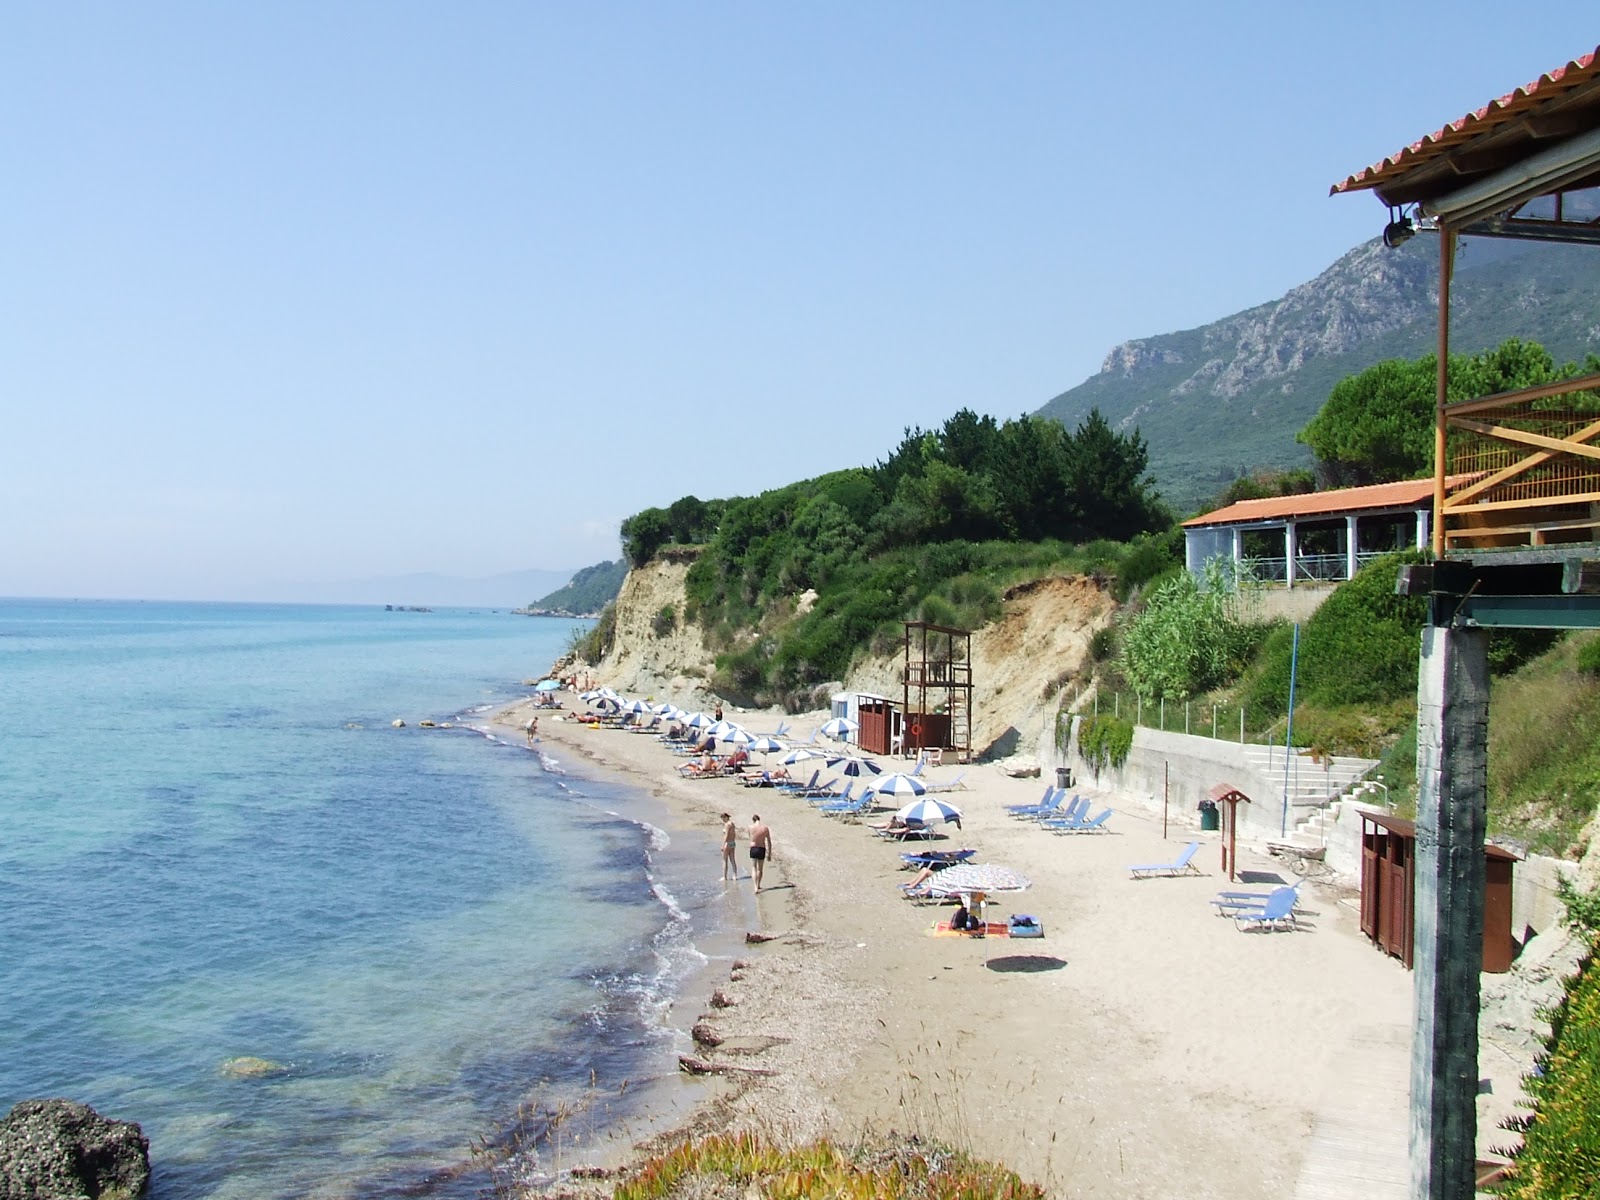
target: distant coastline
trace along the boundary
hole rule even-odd
[[[599,617],[599,612],[576,612],[561,608],[546,608],[530,606],[511,610],[512,615],[517,615],[539,617],[550,617],[566,619],[580,619],[593,620]]]

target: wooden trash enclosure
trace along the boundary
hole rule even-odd
[[[1401,960],[1408,969],[1414,964],[1414,900],[1416,837],[1414,822],[1380,813],[1363,813],[1360,928],[1378,948]],[[1512,933],[1512,877],[1517,856],[1497,845],[1484,845],[1486,878],[1484,912],[1482,971],[1490,973],[1509,972],[1516,948]]]
[[[868,696],[864,694],[857,698],[857,744],[864,753],[885,755],[890,753],[893,738],[898,731],[896,707],[885,698]]]

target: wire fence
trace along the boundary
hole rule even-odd
[[[1224,705],[1203,700],[1183,699],[1148,700],[1130,692],[1097,692],[1088,698],[1080,691],[1070,706],[1073,715],[1098,716],[1104,713],[1129,721],[1135,726],[1235,741],[1239,743],[1281,741],[1285,724],[1281,717],[1264,726],[1252,725],[1248,708],[1243,705]]]

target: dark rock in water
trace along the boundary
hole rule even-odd
[[[104,1118],[86,1105],[63,1099],[21,1101],[0,1122],[0,1200],[130,1200],[144,1191],[150,1179],[149,1143],[138,1124]]]
[[[714,1048],[722,1044],[723,1038],[708,1024],[702,1021],[697,1023],[692,1027],[691,1035],[696,1044]]]

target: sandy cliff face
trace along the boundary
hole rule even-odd
[[[995,757],[1032,753],[1056,703],[1062,681],[1086,671],[1090,637],[1112,619],[1117,604],[1105,589],[1086,576],[1050,577],[1016,586],[1005,593],[1001,619],[973,632],[974,750]],[[902,694],[903,657],[899,655],[863,661],[852,674],[850,688],[899,698]]]
[[[689,625],[682,619],[686,604],[685,578],[696,554],[672,549],[643,567],[630,570],[617,597],[615,634],[611,652],[592,670],[595,678],[626,695],[670,697],[678,703],[695,704],[711,698],[706,686],[714,665],[698,626]],[[663,615],[669,607],[673,616],[669,625]]]
[[[974,690],[974,747],[995,757],[1034,752],[1064,681],[1086,673],[1090,637],[1111,620],[1117,605],[1104,588],[1085,576],[1047,578],[1016,586],[1005,593],[1001,619],[974,632],[972,647]],[[615,640],[611,651],[594,670],[595,677],[627,695],[656,695],[692,706],[709,706],[715,699],[708,686],[715,664],[698,627],[684,624],[685,577],[694,557],[679,554],[630,572],[617,599]],[[845,688],[900,698],[903,658],[898,654],[859,660]],[[677,618],[669,629],[657,618],[669,606]]]

